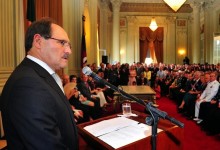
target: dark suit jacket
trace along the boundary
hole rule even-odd
[[[91,97],[92,95],[90,90],[83,81],[81,81],[77,83],[78,92],[79,90],[84,97],[85,97],[89,100],[90,100],[93,98]]]
[[[78,149],[78,142],[77,131],[72,111],[69,103],[62,91],[59,87],[56,82],[53,78],[46,70],[36,63],[32,61],[27,58],[25,58],[20,65],[16,68],[12,74],[4,87],[2,94],[1,101],[1,107],[3,122],[3,124],[9,150],[30,150],[34,149],[43,150],[74,150]]]

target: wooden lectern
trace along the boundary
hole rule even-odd
[[[158,128],[162,129],[163,131],[157,134],[157,150],[182,150],[183,148],[184,133],[184,129],[181,128],[171,123],[167,120],[160,119],[159,123],[158,124]],[[92,121],[80,124],[78,126],[79,133],[89,146],[94,149],[99,150],[97,149],[104,150],[114,150],[114,148],[104,142],[91,134],[84,129],[85,126],[91,125],[98,122],[116,117],[117,117],[117,114],[102,118]],[[119,148],[116,150],[151,150],[151,136],[145,138]],[[135,111],[132,112],[138,115],[138,117],[131,117],[129,118],[145,124],[145,120],[147,116],[147,114],[142,113]]]

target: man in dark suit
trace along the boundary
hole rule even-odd
[[[50,18],[44,18],[44,19],[34,22],[28,29],[26,33],[25,42],[26,57],[14,71],[6,83],[3,90],[1,100],[1,108],[4,128],[7,144],[9,150],[31,150],[35,149],[42,150],[78,150],[78,142],[77,131],[72,111],[68,101],[61,88],[52,76],[55,72],[55,70],[63,68],[68,64],[68,57],[71,53],[71,49],[68,36],[64,29],[57,25]]]

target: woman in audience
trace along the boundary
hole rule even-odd
[[[68,100],[69,98],[70,100],[70,96],[71,97],[73,93],[72,92],[73,88],[76,87],[76,80],[77,76],[73,75],[70,75],[69,79],[70,83],[69,81],[68,83],[64,85],[64,92]]]
[[[133,84],[138,82],[136,80],[137,74],[135,67],[136,66],[131,65],[129,69],[129,78],[128,85],[133,85]]]
[[[95,97],[99,97],[100,99],[100,107],[103,107],[107,105],[107,102],[103,92],[104,89],[101,88],[96,86],[95,81],[91,78],[93,77],[89,77],[87,83],[88,81],[88,86],[89,84],[91,94]]]
[[[69,101],[71,105],[74,112],[74,114],[76,117],[77,123],[80,123],[88,121],[92,119],[90,116],[91,112],[90,111],[92,108],[93,110],[94,104],[93,102],[88,100],[82,95],[80,93],[77,89],[78,88],[74,87],[71,92],[72,94],[72,95],[69,99]]]
[[[147,80],[147,85],[150,86],[151,84],[151,72],[148,67],[149,66],[145,65],[144,72],[144,78],[148,79]]]

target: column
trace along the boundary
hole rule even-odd
[[[63,27],[66,31],[67,32],[70,39],[70,41],[72,45],[72,54],[70,55],[68,68],[65,68],[64,72],[68,74],[77,74],[80,72],[81,62],[80,64],[81,54],[81,48],[82,30],[82,18],[84,7],[84,0],[79,0],[81,1],[75,0],[66,0],[62,2],[63,16]]]
[[[16,26],[15,24],[16,31],[15,34],[16,37],[15,41],[16,39],[15,45],[16,43],[16,64],[18,64],[24,59],[25,55],[24,42],[25,44],[24,39],[25,35],[23,34],[25,33],[24,30],[24,19],[26,16],[24,18],[23,5],[23,1],[15,1],[15,17],[13,18],[17,19],[15,21]]]
[[[12,72],[15,68],[23,59],[25,55],[24,44],[24,28],[23,7],[23,1],[20,1],[9,0],[5,1],[0,1],[0,23],[1,21],[0,28],[0,79],[0,94],[6,81]]]
[[[192,44],[191,42],[192,46],[191,54],[192,56],[190,64],[191,63],[200,63],[201,59],[200,54],[200,7],[201,7],[199,2],[199,4],[193,3],[194,4],[190,4],[193,9],[192,18],[193,18],[192,23]]]
[[[139,50],[135,51],[135,31],[136,33],[135,27],[135,23],[136,17],[134,16],[127,16],[127,26],[128,24],[127,31],[127,39],[126,54],[126,59],[127,63],[131,64],[132,63],[135,61],[139,61]],[[136,32],[139,33],[139,31]]]
[[[86,40],[87,56],[88,64],[91,64],[95,62],[97,65],[98,59],[98,50],[99,52],[98,46],[97,33],[98,29],[97,18],[97,2],[96,0],[90,1],[92,0],[88,1],[87,2],[84,9],[84,13],[86,17],[85,25],[86,33]]]
[[[120,30],[120,62],[123,63],[127,63],[126,57],[127,53],[126,49],[128,48],[126,47],[127,41],[127,29],[125,28],[121,29]]]
[[[164,30],[164,45],[165,45],[163,53],[164,55],[163,59],[168,61],[166,63],[170,64],[175,63],[176,63],[176,44],[173,43],[176,43],[175,32],[176,27],[175,26],[176,21],[176,17],[172,16],[169,17],[167,17],[166,20],[167,26],[167,30],[165,27]],[[169,37],[174,37],[172,38]]]
[[[216,20],[214,13],[214,8],[215,4],[212,3],[212,1],[208,2],[204,2],[203,4],[204,12],[204,24],[205,24],[204,28],[205,38],[204,45],[204,49],[205,53],[204,51],[205,62],[212,63],[213,63],[213,43],[214,39],[213,41],[214,25],[215,27],[214,22],[215,18]]]
[[[107,47],[107,43],[109,42],[107,42],[109,35],[108,37],[108,32],[105,31],[108,31],[108,23],[109,11],[110,13],[109,7],[107,1],[103,1],[101,2],[100,11],[100,37],[102,37],[100,40],[99,38],[100,42],[100,49],[103,49],[108,50]]]
[[[113,8],[113,31],[112,38],[113,36],[112,43],[112,48],[111,55],[112,53],[111,61],[120,61],[119,58],[120,53],[119,52],[119,28],[120,10],[121,0],[111,0],[111,1]]]

